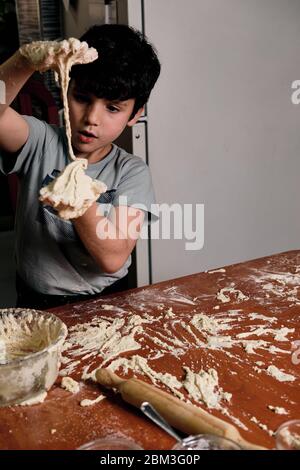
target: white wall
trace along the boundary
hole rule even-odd
[[[146,33],[158,49],[162,65],[162,75],[149,104],[149,147],[150,161],[158,202],[205,203],[205,247],[198,252],[185,250],[183,241],[152,241],[153,278],[154,282],[300,247],[300,241],[300,107],[291,103],[291,82],[300,78],[300,0],[145,0]]]

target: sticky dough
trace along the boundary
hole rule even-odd
[[[106,191],[107,188],[105,184],[97,180],[94,180],[85,174],[84,170],[87,168],[88,162],[86,159],[76,159],[74,162],[70,163],[58,177],[46,186],[40,190],[40,200],[43,202],[51,201],[51,205],[58,209],[59,216],[63,219],[66,220],[81,216],[98,198],[101,193]]]
[[[60,175],[46,186],[40,190],[40,201],[51,204],[57,211],[59,216],[63,219],[67,220],[81,216],[99,197],[101,193],[106,191],[106,185],[98,180],[94,180],[84,173],[87,168],[88,162],[85,158],[76,158],[73,151],[71,141],[71,130],[67,97],[67,93],[69,81],[69,73],[73,64],[83,64],[91,62],[98,58],[98,54],[95,48],[89,48],[87,43],[74,38],[70,38],[61,42],[51,41],[38,41],[22,46],[20,49],[21,54],[27,58],[33,64],[37,70],[44,71],[48,69],[54,70],[59,79],[63,97],[64,115],[69,155],[72,162],[62,171]]]

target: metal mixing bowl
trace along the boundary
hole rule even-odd
[[[0,309],[0,406],[4,406],[21,403],[39,396],[44,392],[50,389],[57,377],[60,365],[61,349],[67,335],[67,327],[58,317],[47,312],[28,309],[9,308],[11,309]]]

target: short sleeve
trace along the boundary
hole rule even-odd
[[[4,151],[0,151],[0,171],[5,174],[16,173],[21,176],[27,173],[34,158],[39,160],[53,138],[53,131],[50,125],[45,122],[31,116],[22,115],[22,117],[26,120],[29,126],[29,135],[26,142],[17,154],[10,154]]]
[[[122,169],[122,176],[113,198],[113,202],[112,203],[115,207],[124,205],[129,206],[143,210],[148,214],[148,221],[152,222],[158,220],[158,213],[152,181],[152,179],[149,167],[138,157],[131,156]]]

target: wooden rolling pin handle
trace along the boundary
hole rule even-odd
[[[125,381],[108,369],[104,368],[98,368],[96,372],[96,378],[99,384],[100,384],[107,388],[119,388],[120,385]]]
[[[178,429],[187,434],[193,435],[198,434],[213,434],[233,440],[245,449],[263,449],[263,448],[244,440],[235,426],[211,415],[202,409],[183,402],[179,399],[143,381],[134,378],[126,380],[122,379],[117,375],[108,369],[100,369],[96,370],[96,380],[102,385],[109,388],[117,388],[126,402],[139,408],[142,402],[147,401],[152,404],[161,415],[168,421],[171,426]]]

